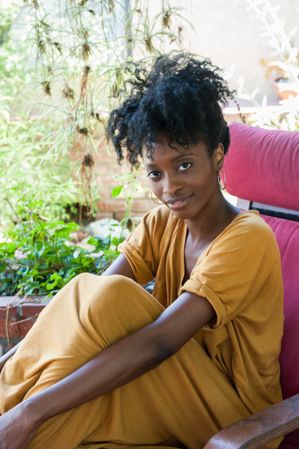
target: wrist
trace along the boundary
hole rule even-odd
[[[36,398],[35,396],[24,401],[17,405],[20,409],[20,413],[25,417],[28,422],[29,427],[37,428],[47,420],[45,419],[47,419],[45,415],[46,407],[42,407],[42,406]]]

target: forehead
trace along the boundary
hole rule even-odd
[[[167,161],[174,162],[188,156],[189,157],[199,158],[208,156],[208,151],[207,147],[204,142],[199,142],[195,144],[191,144],[187,146],[181,145],[177,143],[172,141],[168,138],[164,136],[159,136],[156,141],[152,144],[150,148],[146,147],[143,148],[142,157],[145,165],[158,163],[163,161]]]

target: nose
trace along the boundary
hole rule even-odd
[[[180,188],[180,185],[176,176],[174,175],[176,174],[165,174],[164,178],[163,187],[163,194],[164,194],[170,197],[174,196]]]

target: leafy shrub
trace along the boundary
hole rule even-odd
[[[117,245],[121,242],[121,238],[109,237],[102,239],[90,237],[87,242],[92,249],[85,249],[71,243],[71,234],[80,227],[74,222],[66,223],[62,221],[47,222],[35,214],[31,220],[19,223],[9,233],[10,241],[0,243],[0,295],[53,295],[75,276],[83,272],[101,274],[118,255]]]
[[[3,123],[0,116],[0,199],[2,206],[0,223],[5,225],[12,221],[23,220],[22,214],[18,211],[19,218],[16,212],[20,205],[31,203],[31,209],[38,211],[48,219],[65,218],[64,207],[75,202],[78,197],[73,171],[72,163],[66,149],[67,130],[65,130],[64,142],[60,141],[60,146],[55,146],[55,154],[50,150],[54,143],[48,136],[50,129],[54,130],[56,121],[45,123],[32,119],[19,117],[15,120],[11,120]]]

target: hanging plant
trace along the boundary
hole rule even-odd
[[[88,175],[84,153],[90,154],[95,158],[100,144],[104,140],[106,120],[109,112],[119,100],[123,93],[125,84],[131,73],[131,63],[136,59],[142,59],[149,64],[161,52],[181,48],[183,18],[180,9],[170,6],[169,2],[161,1],[160,10],[157,15],[152,14],[146,0],[65,0],[64,4],[58,0],[50,5],[46,0],[26,0],[26,15],[31,27],[28,34],[35,40],[37,69],[44,94],[49,98],[49,111],[54,108],[67,129],[71,140],[70,148],[75,145],[78,138],[85,140],[79,144],[84,148],[82,163],[74,173],[80,193],[80,202],[91,208],[98,194],[92,186],[94,178],[92,169]],[[55,135],[54,144],[52,151],[55,151]]]

